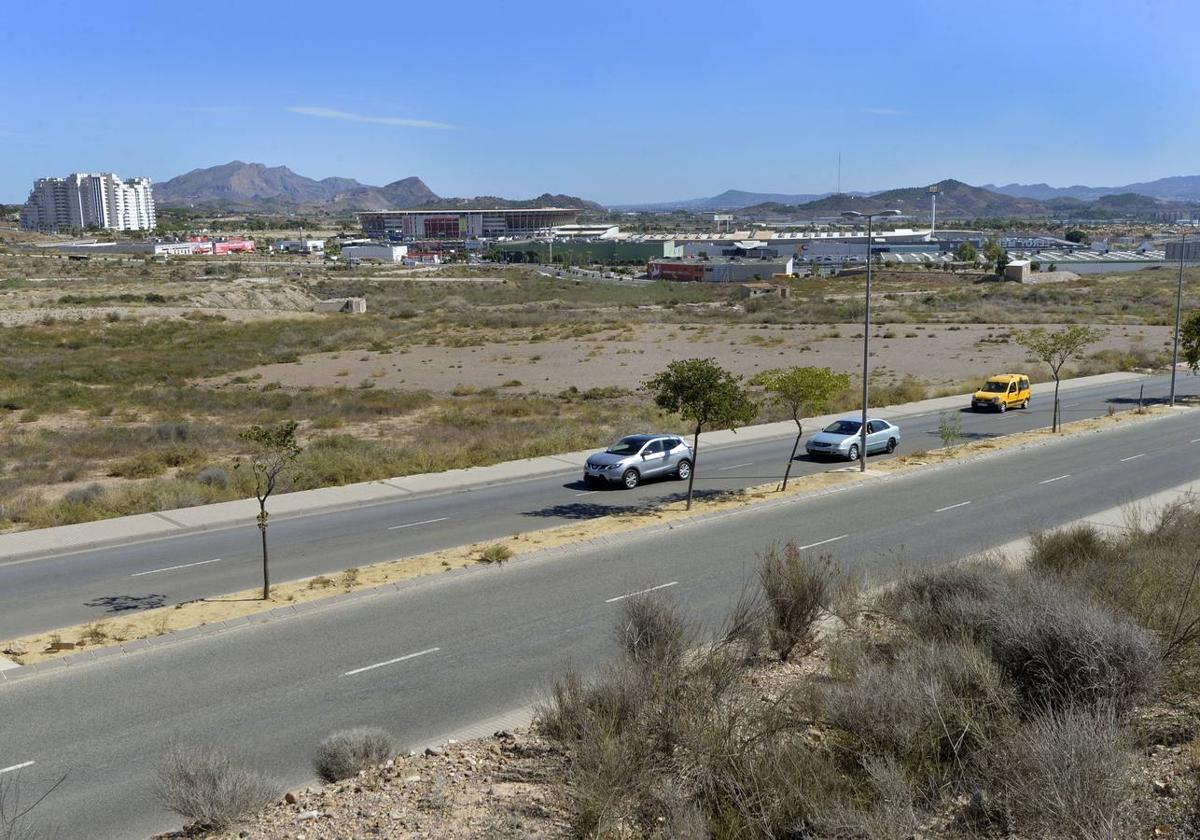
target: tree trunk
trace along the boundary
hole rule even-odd
[[[785,491],[787,487],[790,474],[790,470],[794,461],[803,433],[801,424],[797,423],[798,429],[798,433],[795,440],[791,454],[786,467],[781,489],[781,491]]]
[[[266,601],[270,599],[270,584],[268,558],[267,533],[267,525],[265,507],[264,505],[261,511],[259,524],[261,537],[262,549],[262,561],[263,583],[262,600]]]
[[[698,437],[701,430],[701,424],[697,424],[694,434],[694,439],[692,448],[693,458],[692,468],[689,474],[686,503],[686,510],[690,510],[692,503],[694,476],[695,478],[698,461]]]
[[[1052,429],[1053,434],[1059,432],[1060,420],[1059,393],[1059,379],[1056,374],[1055,384]]]

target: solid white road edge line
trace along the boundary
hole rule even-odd
[[[1072,474],[1065,474],[1056,477],[1044,480],[1038,482],[1039,485],[1043,485],[1059,481],[1070,477]]]
[[[222,561],[220,557],[215,559],[178,565],[140,572],[131,574],[130,577],[135,577],[182,569],[210,564]]]
[[[395,530],[435,523],[447,520],[450,517],[443,517],[426,520],[387,527],[387,530]]]
[[[345,672],[341,676],[350,676],[411,659],[439,651],[439,646],[378,663]]]
[[[849,534],[844,534],[839,536],[797,547],[797,551],[801,551],[828,544],[847,538]]]
[[[1139,454],[1125,458],[1120,459],[1120,462],[1126,462],[1134,460],[1139,458],[1144,457],[1145,453],[1139,453]]]
[[[36,762],[31,760],[0,769],[0,774],[3,774],[15,771],[34,765]]]
[[[970,500],[962,502],[939,508],[934,511],[936,513],[944,512],[971,504]]]
[[[641,590],[637,592],[629,593],[611,598],[606,600],[605,603],[613,603],[631,597],[652,592],[677,585],[679,581],[672,581],[667,583]]]

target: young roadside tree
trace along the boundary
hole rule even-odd
[[[828,367],[795,366],[790,368],[772,369],[758,374],[753,381],[765,389],[773,403],[787,409],[797,426],[797,435],[786,467],[781,490],[786,490],[792,466],[803,434],[802,420],[804,416],[824,412],[836,395],[850,386],[851,380],[848,374],[834,372]]]
[[[1016,341],[1031,354],[1039,360],[1047,364],[1051,371],[1055,382],[1053,409],[1052,432],[1058,432],[1061,425],[1060,413],[1059,392],[1062,369],[1067,362],[1077,357],[1083,349],[1101,339],[1104,335],[1103,331],[1084,325],[1071,325],[1055,332],[1049,332],[1040,327],[1016,333]]]
[[[1180,335],[1180,344],[1183,357],[1194,374],[1200,370],[1200,309],[1189,314],[1181,326]]]
[[[686,507],[690,510],[698,459],[698,436],[705,427],[722,427],[735,428],[753,420],[759,408],[741,384],[741,378],[725,370],[713,358],[677,360],[669,363],[666,369],[645,383],[645,387],[653,392],[655,401],[660,408],[678,415],[694,426],[693,465],[688,480]]]
[[[297,421],[288,420],[273,426],[263,426],[255,425],[240,433],[240,437],[249,444],[252,450],[246,461],[252,471],[255,481],[255,494],[260,507],[257,522],[261,534],[263,583],[262,600],[270,600],[270,585],[267,536],[268,518],[267,501],[276,488],[278,481],[294,464],[302,450],[296,440]],[[241,467],[243,462],[239,459],[235,464],[235,469]]]

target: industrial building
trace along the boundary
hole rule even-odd
[[[789,257],[785,259],[768,259],[748,260],[736,258],[706,259],[681,259],[665,258],[648,261],[646,268],[648,279],[693,282],[745,282],[766,280],[777,275],[789,275],[793,273],[794,259]]]
[[[1165,257],[1167,261],[1176,262],[1182,260],[1186,262],[1193,262],[1200,261],[1200,237],[1188,240],[1168,241],[1165,245]]]
[[[576,224],[580,211],[572,208],[537,208],[526,209],[402,210],[365,212],[358,214],[365,235],[374,238],[398,237],[407,240],[440,239],[462,240],[471,239],[492,239],[549,235],[554,228]]]
[[[351,261],[372,261],[384,263],[401,263],[406,259],[408,252],[408,247],[404,245],[372,244],[344,246],[341,251],[342,260]]]
[[[274,250],[284,253],[299,253],[303,254],[320,253],[324,253],[325,249],[325,241],[321,239],[280,239],[275,241],[274,246]]]
[[[255,251],[255,240],[233,237],[217,239],[195,238],[184,240],[155,240],[100,242],[90,241],[51,244],[44,247],[65,253],[86,256],[116,254],[139,254],[157,256],[177,256],[222,255]]]
[[[50,232],[96,229],[123,231],[151,230],[157,227],[151,181],[147,178],[134,178],[126,181],[111,173],[74,173],[64,178],[41,178],[35,182],[21,213],[20,222],[23,229]]]

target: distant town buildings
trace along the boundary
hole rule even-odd
[[[155,209],[150,179],[146,178],[133,178],[126,181],[111,173],[75,173],[63,178],[44,178],[36,180],[21,214],[21,228],[49,232],[64,232],[103,229],[119,231],[153,230],[156,226]]]
[[[303,254],[324,253],[325,249],[325,241],[321,239],[280,239],[275,241],[274,246],[274,250],[284,253],[299,253]]]
[[[440,211],[416,210],[372,211],[358,214],[365,235],[374,238],[388,237],[410,239],[449,239],[456,240],[547,235],[556,227],[576,224],[580,210],[567,208],[535,208],[537,209],[501,210],[470,209]]]

